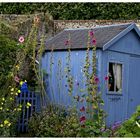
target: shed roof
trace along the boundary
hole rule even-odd
[[[61,32],[55,36],[50,39],[46,41],[46,50],[51,50],[53,48],[55,50],[63,50],[68,49],[68,45],[65,45],[65,43],[69,38],[70,35],[70,40],[71,44],[70,48],[73,49],[83,49],[87,48],[88,37],[88,33],[91,29],[94,33],[94,36],[96,40],[96,47],[99,48],[103,49],[103,48],[107,43],[111,41],[117,36],[128,29],[131,26],[135,24],[133,23],[129,23],[125,24],[121,24],[111,25],[103,26],[92,28],[73,29],[66,29]]]

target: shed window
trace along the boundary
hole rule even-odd
[[[108,90],[114,92],[121,92],[122,90],[122,64],[117,63],[109,62],[109,75],[108,86]]]

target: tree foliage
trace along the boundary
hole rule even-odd
[[[65,20],[75,20],[102,19],[127,19],[125,20],[132,19],[139,19],[140,15],[140,11],[139,13],[140,7],[140,3],[2,3],[0,7],[0,10],[2,14],[30,14],[38,12],[49,12],[53,17],[56,20],[60,19]]]

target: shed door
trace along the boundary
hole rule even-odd
[[[108,81],[108,85],[106,82],[105,90],[105,94],[103,94],[103,96],[105,103],[105,111],[106,111],[108,115],[106,119],[107,125],[109,126],[113,124],[117,121],[124,121],[127,117],[128,98],[128,85],[129,67],[129,55],[115,52],[108,51],[104,53],[104,55],[103,64],[105,69],[104,70],[104,74],[103,76],[111,74],[111,68],[113,72],[112,73],[116,73],[112,75],[115,77],[121,79],[121,83],[119,82],[121,84],[117,84],[117,80],[113,82],[113,87],[110,86],[114,78],[111,80],[110,78]],[[117,73],[120,71],[121,68],[121,71],[120,78],[119,78]],[[120,90],[116,89],[116,85]]]
[[[130,117],[135,111],[137,106],[140,105],[140,57],[134,57],[130,56],[129,71],[129,79],[128,96],[129,94],[128,99],[128,117]]]

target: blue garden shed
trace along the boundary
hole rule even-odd
[[[50,39],[46,41],[46,45],[44,54],[42,58],[42,69],[49,75],[45,79],[47,93],[51,101],[56,104],[61,104],[67,106],[73,105],[73,97],[79,97],[79,103],[76,105],[78,109],[84,104],[86,104],[82,96],[85,91],[85,76],[83,72],[83,68],[85,63],[86,51],[87,47],[88,35],[89,31],[92,30],[94,34],[96,40],[96,44],[97,50],[96,49],[97,67],[97,74],[99,78],[100,87],[99,87],[102,93],[102,97],[104,101],[104,109],[108,115],[106,119],[107,126],[111,125],[117,121],[123,121],[131,116],[135,111],[137,106],[140,105],[140,32],[137,26],[133,23],[126,24],[119,24],[96,27],[91,29],[86,28],[72,29],[66,29],[56,35]],[[72,96],[68,95],[67,82],[67,76],[65,70],[67,66],[68,57],[70,60],[71,74],[74,80],[72,84],[73,86]],[[71,51],[69,56],[68,54],[68,42],[66,41],[70,38],[70,47]],[[90,59],[92,59],[92,50],[89,50]],[[104,78],[108,75],[108,80]]]

